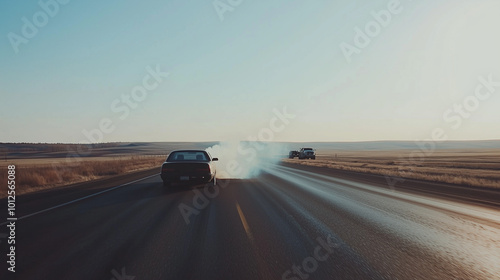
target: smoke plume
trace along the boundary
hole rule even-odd
[[[217,167],[217,178],[241,178],[239,179],[252,178],[258,176],[262,170],[276,164],[284,157],[288,154],[288,145],[286,144],[274,142],[260,142],[240,141],[238,142],[222,142],[206,149],[212,156],[218,158]]]

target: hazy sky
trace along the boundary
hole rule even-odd
[[[182,0],[144,1],[0,1],[0,95],[0,142],[165,141],[245,140],[249,138],[282,141],[426,140],[437,129],[449,139],[500,139],[500,1],[379,1],[219,0],[190,1]]]

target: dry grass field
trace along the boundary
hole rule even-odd
[[[214,142],[141,142],[135,143],[120,142],[116,143],[88,144],[61,144],[39,143],[0,143],[0,182],[7,182],[7,166],[12,164],[16,165],[16,195],[77,183],[84,182],[157,167],[159,169],[169,151],[176,149],[204,149],[214,144]],[[1,191],[0,198],[6,197],[8,191]]]
[[[123,174],[129,172],[159,167],[170,150],[181,148],[191,148],[204,149],[214,143],[187,143],[113,143],[88,146],[83,150],[90,151],[87,155],[73,158],[73,151],[78,150],[78,146],[71,144],[0,144],[0,182],[7,182],[7,165],[16,164],[16,194],[20,194]],[[372,151],[337,150],[331,149],[318,149],[316,160],[283,159],[285,162],[384,175],[395,177],[419,179],[480,187],[500,188],[500,148],[476,148],[468,150],[460,149],[447,149],[437,150],[430,154],[423,157],[414,154],[412,159],[412,150]],[[5,197],[7,192],[0,192],[0,198]]]
[[[133,156],[105,157],[93,157],[73,159],[69,161],[65,158],[50,158],[22,159],[2,160],[0,163],[0,182],[7,182],[7,165],[14,164],[16,167],[16,195],[50,188],[112,176],[134,171],[142,170],[160,166],[165,159],[165,156],[154,155],[135,155]],[[0,198],[6,197],[7,192],[0,192]]]
[[[417,153],[413,150],[387,151],[318,151],[316,160],[285,159],[282,161],[297,164],[326,167],[336,169],[376,174],[411,179],[418,179],[479,187],[500,188],[500,149],[474,149],[469,151],[459,150],[437,150],[427,155]]]

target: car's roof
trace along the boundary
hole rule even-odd
[[[204,161],[209,160],[207,161],[211,161],[212,160],[212,156],[208,152],[204,150],[188,149],[184,149],[182,150],[174,150],[169,153],[166,160],[167,161],[173,157],[177,154],[180,153],[180,154],[185,153],[204,153],[207,157]]]
[[[206,153],[206,151],[204,150],[187,149],[182,150],[174,150],[169,153],[178,152],[202,152]]]

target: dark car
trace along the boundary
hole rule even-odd
[[[298,158],[301,159],[315,159],[316,157],[314,149],[310,148],[301,148],[299,152]]]
[[[163,185],[167,187],[171,185],[171,183],[187,183],[192,184],[212,182],[214,186],[216,183],[216,167],[214,162],[218,160],[217,158],[212,158],[210,154],[203,150],[177,150],[171,152],[168,156],[166,160],[162,165],[161,170],[161,177],[163,181]]]
[[[299,151],[293,150],[295,151],[290,151],[289,154],[289,158],[292,159],[299,156]]]

